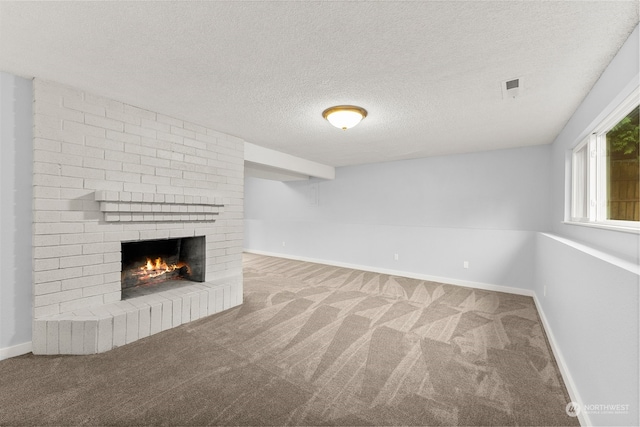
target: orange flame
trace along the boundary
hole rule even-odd
[[[173,264],[169,265],[161,258],[156,258],[154,261],[147,257],[146,264],[140,267],[140,274],[145,276],[149,278],[153,278],[169,273],[186,266],[188,270],[187,264],[180,262],[177,264]]]

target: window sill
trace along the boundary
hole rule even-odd
[[[582,222],[574,221],[563,221],[563,224],[580,226],[594,228],[609,230],[634,234],[640,234],[640,225],[636,226],[627,226],[599,223]]]

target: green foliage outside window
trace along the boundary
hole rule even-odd
[[[626,116],[607,133],[607,141],[612,154],[617,153],[622,155],[626,158],[638,157],[640,154],[639,145],[640,147],[639,124],[639,107],[636,107],[633,111]]]

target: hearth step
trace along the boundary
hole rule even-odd
[[[133,298],[104,305],[37,319],[34,321],[33,336],[33,354],[74,354],[79,355],[101,353],[177,326],[238,306],[242,303],[242,283],[215,283],[205,282]]]

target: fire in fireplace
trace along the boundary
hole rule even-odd
[[[153,260],[146,256],[146,263],[139,267],[128,269],[125,275],[125,279],[129,279],[136,286],[149,285],[176,278],[190,277],[190,268],[188,264],[179,261],[177,264],[168,264],[162,257],[158,257]]]
[[[180,280],[203,282],[205,275],[205,236],[196,237],[130,242],[122,242],[122,263],[121,282],[123,293],[132,288],[149,287],[163,283]]]

